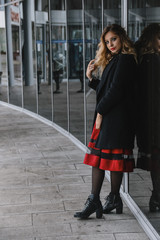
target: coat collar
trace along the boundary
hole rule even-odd
[[[109,64],[107,64],[102,74],[101,80],[99,84],[99,86],[97,90],[97,95],[98,95],[106,82],[106,79],[109,72],[111,68],[116,61],[119,55],[119,54],[115,56],[114,56],[112,60],[111,60]]]

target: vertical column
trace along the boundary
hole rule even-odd
[[[68,9],[67,0],[65,0],[65,4],[66,8],[65,7],[66,15],[66,50],[67,48],[66,57],[66,65],[67,81],[67,122],[68,120],[67,129],[69,133],[70,131],[70,106],[69,91],[69,46],[68,39],[69,41],[68,36]]]
[[[121,0],[121,26],[125,28],[127,31],[127,27],[128,15],[128,11],[127,0]]]
[[[46,80],[46,50],[47,52],[46,45],[46,24],[44,24],[43,27],[43,76],[45,82]]]
[[[36,0],[35,4],[36,2],[36,11],[42,11],[42,0]]]
[[[48,18],[49,22],[48,20],[49,28],[49,47],[48,51],[49,63],[49,78],[48,83],[51,84],[51,93],[52,109],[52,122],[54,118],[53,103],[54,105],[53,100],[53,80],[52,82],[53,77],[52,74],[53,76],[52,71],[52,45],[51,41],[52,43],[51,28],[51,20],[52,22],[51,15],[51,0],[48,0]]]
[[[102,6],[102,31],[103,33],[104,25],[104,0],[102,0],[101,4]]]
[[[87,105],[86,98],[86,80],[85,65],[85,57],[86,53],[85,48],[86,41],[85,30],[85,5],[84,0],[82,0],[82,22],[83,26],[82,24],[83,34],[83,79],[84,93],[84,97],[83,95],[84,99],[84,144],[87,145],[87,108],[86,103]]]
[[[25,85],[28,86],[33,85],[33,60],[32,49],[33,51],[32,42],[32,18],[31,13],[33,5],[33,1],[32,0],[28,0],[23,2],[23,13],[24,19],[23,17],[24,25],[24,63],[25,81]]]
[[[121,26],[125,28],[126,31],[128,27],[128,9],[127,0],[121,0]],[[122,185],[123,187],[123,191],[127,193],[129,192],[129,173],[124,173],[123,181]]]
[[[13,86],[14,84],[14,75],[13,58],[13,53],[12,38],[12,34],[11,21],[11,17],[10,6],[6,6],[5,9],[5,15],[6,31],[7,47],[7,54],[8,70],[8,76],[9,86]],[[8,3],[11,1],[7,0],[4,2]]]

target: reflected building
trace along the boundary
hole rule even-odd
[[[11,104],[33,113],[61,127],[68,135],[72,135],[76,138],[78,143],[86,146],[90,138],[95,104],[95,93],[88,86],[88,80],[85,73],[88,62],[94,58],[103,28],[107,25],[114,23],[119,24],[126,28],[131,39],[135,42],[139,39],[144,28],[152,23],[160,22],[160,0],[57,0],[18,0],[14,1],[4,0],[0,0],[0,100],[6,103]],[[152,215],[148,214],[148,204],[152,189],[151,177],[148,171],[140,169],[135,169],[134,173],[124,175],[123,194],[132,198],[140,209],[145,215],[154,228],[155,232],[151,229],[149,235],[159,236],[160,232],[160,214]],[[138,152],[135,144],[135,155]],[[143,200],[147,198],[147,202]]]

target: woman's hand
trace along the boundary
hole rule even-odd
[[[92,81],[92,70],[93,72],[95,68],[94,63],[95,59],[94,59],[90,61],[87,68],[86,73],[87,78],[91,81]]]
[[[96,129],[100,129],[102,121],[102,114],[101,116],[98,112],[96,119]]]

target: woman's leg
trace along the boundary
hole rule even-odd
[[[105,171],[95,167],[92,167],[92,188],[91,193],[94,194],[94,195],[99,197],[102,186],[104,179]]]
[[[158,172],[152,171],[150,172],[151,176],[153,188],[152,194],[149,202],[149,208],[151,212],[155,212],[158,209],[160,209],[160,174],[158,170]]]
[[[111,171],[110,175],[111,181],[111,193],[115,194],[115,195],[119,194],[120,188],[122,181],[123,176],[123,172],[121,172]]]
[[[103,210],[102,205],[100,199],[100,193],[104,178],[105,171],[97,168],[96,167],[92,167],[92,187],[91,194],[88,198],[85,204],[84,209],[80,212],[76,212],[74,215],[74,217],[81,218],[81,219],[85,219],[89,217],[92,213],[96,212],[96,217],[101,219]]]
[[[108,213],[115,209],[116,209],[116,213],[121,214],[123,210],[123,204],[119,194],[120,188],[122,181],[123,176],[123,172],[117,172],[113,171],[110,173],[111,181],[111,190],[110,194],[106,197],[106,201],[103,207],[103,213]]]

